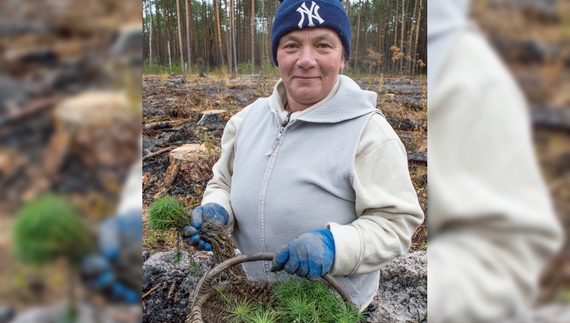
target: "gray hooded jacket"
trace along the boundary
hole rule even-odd
[[[380,112],[375,109],[376,96],[374,92],[364,91],[349,78],[341,78],[337,94],[322,106],[294,120],[282,129],[272,98],[259,99],[249,109],[238,130],[234,144],[235,151],[234,170],[232,181],[231,202],[235,219],[233,240],[242,253],[275,252],[288,242],[309,231],[325,228],[328,222],[348,224],[357,219],[355,208],[355,193],[352,187],[354,158],[361,134],[371,115]],[[372,297],[378,286],[379,272],[339,278],[356,303],[363,303]],[[270,261],[245,263],[243,268],[251,279],[269,279]],[[368,292],[361,296],[363,288]]]

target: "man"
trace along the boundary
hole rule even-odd
[[[186,242],[205,249],[211,248],[200,237],[198,231],[204,221],[219,222],[232,232],[232,238],[242,253],[277,252],[273,262],[246,263],[242,266],[251,280],[272,279],[275,271],[282,269],[302,277],[315,278],[330,272],[345,288],[356,305],[364,309],[371,302],[379,284],[379,270],[395,257],[408,251],[414,231],[423,222],[423,214],[409,176],[405,147],[376,106],[376,93],[362,90],[351,78],[340,75],[350,54],[350,25],[344,8],[339,0],[317,1],[284,0],[278,9],[272,31],[272,54],[281,76],[270,97],[259,99],[234,116],[228,123],[222,137],[222,156],[213,168],[214,177],[208,184],[201,206],[192,211],[192,224],[183,231]]]

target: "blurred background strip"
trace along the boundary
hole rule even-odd
[[[510,69],[525,94],[529,104],[534,133],[535,148],[546,180],[552,194],[556,212],[566,232],[566,238],[562,250],[542,276],[539,303],[570,303],[570,0],[531,1],[527,0],[478,0],[472,2],[472,17],[486,34],[490,42]]]
[[[117,283],[120,279],[115,276],[112,290],[90,290],[80,277],[82,263],[90,255],[99,255],[101,250],[99,229],[103,223],[116,226],[120,204],[125,206],[124,186],[130,175],[140,187],[141,126],[142,20],[142,2],[137,0],[116,1],[106,0],[70,0],[22,1],[5,0],[0,2],[0,322],[37,322],[66,320],[74,317],[82,322],[95,322],[96,317],[105,322],[140,322],[140,303],[131,305],[118,295],[126,295],[123,287],[140,283],[140,263],[130,278],[131,282]],[[119,244],[119,259],[124,256],[124,244]],[[135,252],[140,262],[140,237]],[[132,227],[140,226],[140,211]],[[139,205],[142,193],[136,190]]]

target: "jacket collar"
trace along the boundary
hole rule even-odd
[[[329,96],[313,106],[308,108],[310,111],[297,118],[296,120],[315,123],[335,123],[359,117],[375,110],[377,94],[373,92],[362,90],[359,85],[350,78],[343,75],[338,75],[338,81],[339,83],[337,91],[329,99]],[[276,115],[278,111],[283,109],[286,94],[284,86],[282,86],[282,80],[279,81],[274,88],[270,101],[270,108]]]

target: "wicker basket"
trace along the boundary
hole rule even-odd
[[[186,319],[185,323],[204,323],[202,316],[203,307],[211,296],[215,294],[215,290],[211,285],[215,277],[222,272],[232,266],[246,262],[268,260],[272,260],[276,254],[273,253],[253,253],[255,254],[239,255],[227,260],[219,264],[203,276],[199,282],[190,300],[191,306],[191,310]],[[345,301],[349,304],[353,304],[349,295],[340,283],[328,273],[322,277],[330,286],[336,290],[343,299]]]

